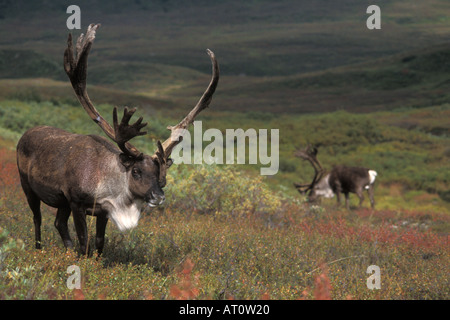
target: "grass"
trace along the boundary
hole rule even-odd
[[[191,197],[170,180],[184,173],[172,170],[166,193],[169,199],[165,207],[145,212],[138,227],[129,233],[121,234],[112,224],[108,225],[105,251],[101,257],[79,256],[75,251],[65,251],[53,224],[55,211],[43,206],[43,250],[34,250],[32,217],[19,185],[13,154],[5,149],[0,149],[1,171],[0,226],[1,265],[0,290],[3,299],[263,299],[448,299],[448,237],[449,215],[435,212],[396,210],[357,210],[347,211],[307,205],[300,201],[273,194],[271,198],[261,198],[261,205],[258,210],[244,205],[236,207],[234,213],[225,207],[226,201],[249,196],[231,191],[215,211],[205,211],[193,202],[182,208],[177,203]],[[366,269],[370,264],[381,267],[382,285],[380,290],[368,290],[366,286]],[[66,285],[68,277],[67,268],[72,265],[79,266],[82,276],[80,290],[69,290]],[[246,177],[233,172],[222,175],[218,173],[212,179],[231,186],[250,183]],[[87,217],[91,244],[94,236],[94,218]],[[202,191],[202,182],[195,179],[197,173],[187,180]],[[200,166],[198,171],[207,170],[209,178],[217,169]],[[263,193],[270,191],[262,181],[256,189]],[[268,206],[278,198],[277,206]],[[74,229],[70,218],[71,232],[74,238]],[[448,226],[445,230],[439,229],[444,224]]]
[[[0,299],[320,299],[448,299],[448,234],[450,226],[448,203],[445,199],[448,160],[448,105],[416,109],[410,108],[366,114],[353,114],[341,111],[329,114],[288,116],[265,113],[235,113],[213,110],[202,116],[207,128],[282,128],[280,146],[281,171],[275,178],[261,178],[251,167],[197,166],[175,166],[170,170],[166,195],[168,199],[164,208],[145,212],[137,229],[122,235],[110,224],[107,230],[106,248],[102,257],[81,257],[74,251],[65,251],[53,223],[55,211],[43,206],[43,250],[34,250],[32,217],[19,184],[13,149],[18,138],[29,127],[44,123],[80,133],[101,133],[74,103],[56,99],[49,101],[32,94],[0,102],[0,147],[0,238],[1,256]],[[320,144],[320,159],[327,168],[337,162],[372,165],[380,174],[376,192],[377,210],[355,210],[356,198],[351,196],[353,210],[349,212],[335,208],[334,199],[323,201],[320,206],[308,206],[291,186],[291,182],[310,177],[312,171],[292,155],[296,146],[303,146],[308,142]],[[166,124],[174,121],[163,116],[149,117],[155,110],[144,108],[138,110],[150,121],[150,138],[155,139],[167,135]],[[366,285],[368,265],[380,266],[382,274],[382,290],[368,290]],[[80,267],[82,278],[81,290],[69,290],[66,285],[68,277],[67,268],[72,265]],[[140,138],[137,145],[147,152],[152,152],[153,145]],[[112,108],[109,104],[99,104],[98,109],[107,116]],[[94,238],[94,218],[88,218],[90,239]],[[71,226],[72,238],[76,234]]]
[[[449,104],[439,106],[416,109],[411,108],[395,111],[388,111],[365,114],[354,114],[342,111],[327,114],[299,115],[277,115],[266,113],[245,113],[223,112],[213,108],[198,118],[203,121],[203,129],[216,128],[223,132],[230,128],[251,128],[280,129],[279,172],[268,180],[268,184],[275,190],[281,190],[293,197],[298,194],[292,186],[294,182],[307,182],[312,179],[313,171],[310,165],[294,156],[295,149],[305,147],[309,142],[319,146],[319,158],[325,169],[331,169],[333,165],[344,163],[353,166],[365,166],[375,170],[379,173],[377,180],[377,204],[380,209],[394,209],[401,203],[402,208],[426,210],[433,208],[445,212],[449,212],[447,188],[449,179],[448,172],[448,134],[450,126],[448,120]],[[5,100],[0,102],[0,131],[3,137],[8,137],[15,143],[26,130],[34,126],[45,124],[82,134],[102,134],[100,129],[87,119],[82,108],[77,105],[56,99],[49,101],[35,100],[31,97],[24,100]],[[138,107],[138,113],[148,121],[148,135],[133,142],[143,151],[151,154],[156,148],[156,140],[166,138],[169,133],[165,126],[178,122],[187,110],[174,109],[171,117],[165,117],[166,111]],[[259,165],[239,165],[239,168],[255,179],[259,171]],[[108,104],[98,104],[98,110],[111,122],[111,111],[113,107]],[[390,193],[391,186],[400,188],[399,192]],[[190,178],[191,173],[184,173],[180,179]],[[197,190],[193,190],[193,194],[201,195]],[[413,192],[421,192],[421,197]]]

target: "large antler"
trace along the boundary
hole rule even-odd
[[[71,33],[69,34],[67,42],[68,46],[64,54],[64,68],[71,82],[72,86],[79,101],[92,120],[98,124],[109,138],[116,142],[123,153],[132,158],[141,158],[143,154],[134,147],[128,141],[134,137],[147,134],[144,132],[139,131],[148,124],[142,124],[142,117],[137,120],[133,125],[129,125],[129,120],[136,110],[134,108],[128,111],[128,108],[125,108],[122,120],[119,125],[117,118],[117,108],[114,108],[113,114],[114,130],[110,125],[100,114],[95,107],[88,96],[86,87],[87,71],[87,62],[89,53],[96,34],[96,30],[100,27],[100,24],[90,24],[85,35],[81,34],[78,39],[76,45],[76,57],[74,53]]]
[[[307,149],[301,150],[297,150],[294,155],[310,162],[314,169],[315,173],[314,177],[311,183],[307,184],[302,184],[294,183],[294,185],[300,193],[304,194],[310,190],[312,190],[317,182],[323,177],[324,170],[317,158],[318,149],[312,145],[308,145]]]
[[[193,123],[197,115],[203,110],[209,106],[218,83],[219,77],[219,66],[214,54],[211,50],[207,49],[207,53],[210,57],[212,65],[212,78],[206,90],[194,108],[190,111],[188,115],[175,126],[168,126],[168,129],[171,130],[171,134],[169,138],[162,143],[158,141],[158,148],[153,156],[160,164],[160,180],[163,180],[166,174],[166,170],[170,165],[170,160],[169,158],[174,147],[182,141],[183,135],[188,126]]]

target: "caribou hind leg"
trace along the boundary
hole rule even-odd
[[[73,243],[70,237],[70,235],[68,229],[68,220],[70,216],[71,211],[70,207],[60,207],[59,209],[58,207],[56,218],[54,224],[59,233],[66,248],[67,249],[72,249],[73,247]]]
[[[30,207],[33,213],[33,219],[35,230],[35,248],[37,249],[41,249],[41,227],[42,217],[40,207],[40,201],[38,197],[32,192],[28,194],[27,195],[27,200]]]
[[[373,184],[370,184],[368,189],[367,192],[368,190],[369,200],[370,198],[371,208],[373,209],[375,208],[374,193],[374,189]]]
[[[35,249],[41,249],[41,227],[42,217],[40,207],[41,202],[39,198],[32,190],[29,186],[25,178],[21,176],[21,182],[22,188],[26,196],[28,204],[33,213],[33,219],[35,231]]]
[[[358,190],[356,192],[357,196],[358,196],[360,201],[359,202],[359,208],[363,207],[362,206],[362,204],[364,200],[363,190],[362,188],[358,188]]]

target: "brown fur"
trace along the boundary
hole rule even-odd
[[[329,174],[324,176],[311,191],[309,195],[310,202],[318,199],[317,191],[324,185],[324,180],[328,180],[328,185],[336,196],[339,204],[340,202],[340,194],[343,193],[345,197],[346,205],[347,209],[349,209],[349,202],[348,204],[349,193],[354,193],[359,197],[360,201],[359,205],[362,205],[364,198],[363,191],[367,188],[372,209],[375,204],[373,194],[373,184],[370,183],[369,169],[361,167],[357,167],[335,166]]]
[[[113,210],[111,201],[103,201],[108,197],[123,197],[123,206],[126,208],[136,202],[141,203],[145,202],[159,204],[164,200],[164,194],[157,178],[159,173],[158,165],[151,157],[147,156],[138,161],[130,161],[124,165],[123,155],[112,143],[101,137],[93,135],[81,135],[69,133],[63,130],[51,127],[42,126],[28,130],[19,141],[17,148],[17,161],[21,183],[34,217],[37,249],[41,247],[40,225],[41,221],[40,205],[41,201],[52,207],[58,208],[55,224],[61,236],[66,247],[73,247],[67,228],[67,220],[72,210],[74,214],[74,220],[82,253],[86,252],[87,240],[85,218],[85,214],[94,214],[98,217],[97,222],[97,235],[96,246],[100,254],[103,248],[104,232],[109,214]],[[136,169],[140,171],[140,175],[134,177],[132,172]],[[110,186],[104,191],[102,186]]]
[[[199,113],[209,106],[219,79],[219,68],[213,52],[207,49],[213,68],[211,81],[198,103],[178,125],[169,128],[172,132],[171,136],[162,143],[158,141],[158,149],[153,156],[145,155],[128,142],[135,137],[145,135],[142,130],[147,124],[142,122],[142,117],[132,124],[128,123],[136,110],[125,107],[122,120],[118,121],[117,108],[113,109],[113,127],[102,117],[91,101],[86,91],[87,61],[99,24],[91,24],[84,35],[79,36],[75,49],[69,33],[63,64],[79,102],[90,117],[118,147],[99,136],[72,134],[60,129],[44,126],[31,129],[24,134],[17,145],[17,162],[22,186],[34,216],[36,248],[41,248],[41,214],[40,207],[41,201],[58,209],[55,224],[66,247],[73,247],[68,230],[67,221],[72,211],[75,226],[82,254],[87,252],[87,237],[86,214],[97,215],[96,232],[96,246],[100,254],[103,250],[105,230],[108,219],[112,219],[121,231],[130,229],[136,226],[144,202],[153,207],[160,204],[165,200],[163,189],[166,183],[166,173],[172,162],[170,158],[171,151],[181,140],[175,133],[188,127]]]

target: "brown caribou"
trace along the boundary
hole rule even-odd
[[[112,220],[121,232],[137,226],[142,209],[147,205],[151,207],[162,204],[165,199],[163,189],[166,184],[166,173],[172,162],[170,156],[173,149],[182,139],[182,134],[200,112],[209,106],[219,80],[219,68],[214,54],[208,48],[207,52],[212,62],[212,78],[206,90],[196,105],[183,120],[176,125],[167,127],[171,132],[170,137],[162,143],[158,140],[156,152],[152,156],[144,154],[128,142],[132,138],[147,134],[140,130],[147,125],[141,117],[134,124],[129,124],[130,119],[135,112],[134,108],[130,110],[125,106],[121,122],[117,116],[117,106],[113,111],[113,127],[98,112],[88,96],[86,86],[88,56],[96,34],[99,24],[90,24],[85,35],[81,34],[76,42],[75,57],[71,33],[68,37],[67,46],[64,55],[64,67],[77,97],[82,106],[92,119],[114,143],[96,135],[82,135],[67,132],[61,129],[47,126],[41,126],[30,129],[20,139],[17,146],[17,162],[22,187],[34,216],[35,236],[35,245],[37,249],[41,248],[41,214],[40,207],[41,201],[48,205],[57,209],[55,224],[66,248],[74,248],[68,229],[68,218],[72,212],[81,253],[86,254],[88,249],[86,214],[96,216],[96,233],[95,246],[100,255],[103,251],[105,230],[108,220]]]
[[[356,193],[360,200],[359,206],[362,205],[364,198],[363,191],[367,189],[372,209],[375,205],[374,198],[374,183],[377,175],[376,171],[361,167],[336,166],[328,173],[324,170],[317,158],[318,149],[310,145],[305,149],[296,151],[294,155],[310,162],[314,169],[315,173],[312,182],[308,184],[293,183],[294,185],[301,194],[308,194],[308,202],[314,202],[320,197],[331,198],[336,195],[338,204],[340,204],[340,193],[344,193],[345,198],[346,207],[349,211],[349,193]]]

